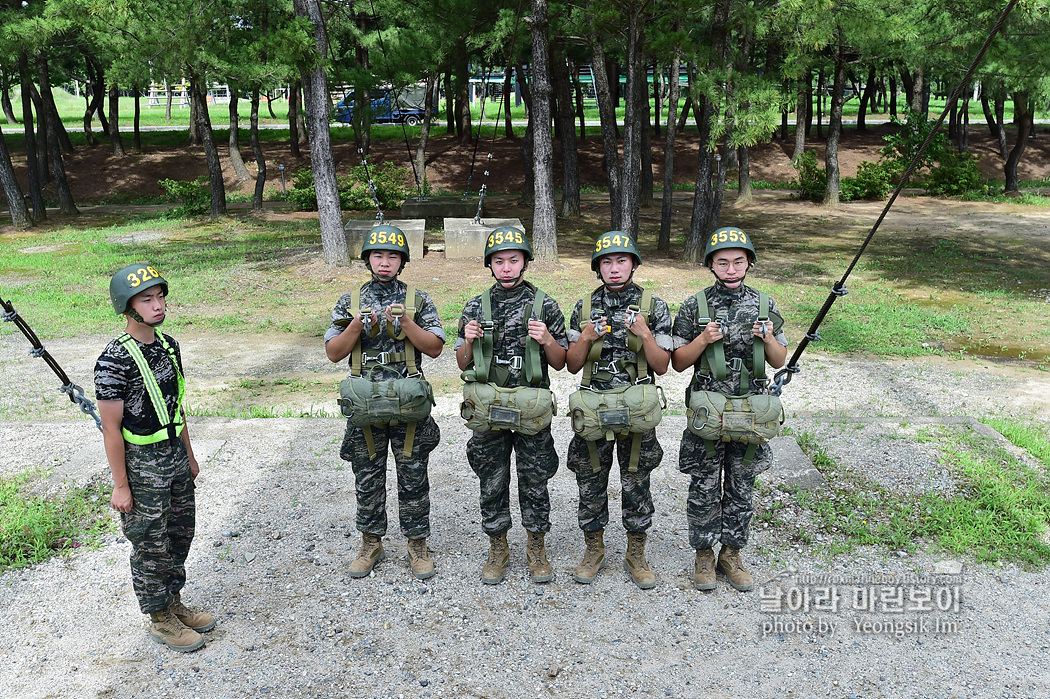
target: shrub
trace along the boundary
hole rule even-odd
[[[859,164],[857,178],[850,177],[842,178],[840,185],[840,199],[847,201],[862,199],[884,199],[890,190],[894,171],[894,166],[883,159],[876,163],[868,161],[863,161]]]
[[[881,149],[883,160],[891,166],[895,177],[899,177],[909,165],[932,130],[935,122],[930,121],[906,107],[904,119],[891,116],[891,122],[900,127],[898,131],[883,138],[888,144]],[[942,160],[951,150],[945,133],[938,132],[933,138],[922,158],[917,164],[917,169],[930,168],[937,162]]]
[[[949,150],[931,170],[924,183],[927,194],[957,195],[981,189],[984,183],[978,163],[979,159],[977,155]]]
[[[364,165],[352,167],[348,175],[337,176],[337,188],[339,192],[341,210],[368,209],[375,207],[368,182],[369,174],[376,189],[376,197],[381,209],[392,209],[400,207],[409,191],[405,184],[409,177],[409,169],[386,162],[366,169]],[[301,210],[317,210],[316,193],[312,170],[304,169],[292,173],[293,189],[288,191],[288,198]]]
[[[160,180],[158,184],[166,190],[168,194],[180,202],[180,206],[171,212],[174,216],[193,216],[208,213],[211,201],[211,194],[208,176],[201,176],[191,181],[181,181],[169,179]]]
[[[826,172],[818,166],[817,155],[815,151],[805,151],[792,163],[798,171],[798,175],[792,186],[799,191],[799,198],[819,201],[823,199],[826,188]]]

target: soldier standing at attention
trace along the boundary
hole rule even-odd
[[[120,513],[123,532],[132,545],[131,564],[133,588],[142,612],[150,615],[152,639],[178,652],[189,652],[205,645],[200,633],[216,626],[212,615],[189,610],[180,599],[186,580],[185,563],[194,534],[195,518],[194,481],[200,471],[192,449],[182,406],[185,386],[179,345],[173,338],[156,330],[165,320],[168,283],[155,268],[143,263],[122,268],[110,280],[110,297],[115,311],[127,318],[125,333],[108,344],[98,359],[94,371],[95,390],[102,423],[105,451],[114,483],[111,506]]]
[[[715,284],[684,301],[675,319],[673,365],[677,372],[695,368],[689,391],[709,391],[731,396],[768,393],[764,366],[755,367],[756,359],[778,369],[785,364],[788,342],[782,330],[783,322],[772,299],[743,283],[757,256],[749,236],[741,229],[729,227],[712,232],[705,251],[705,264],[715,277]],[[678,469],[691,477],[687,504],[690,544],[696,551],[693,581],[699,591],[716,588],[716,563],[712,546],[720,542],[717,567],[737,591],[751,591],[753,579],[742,564],[739,551],[748,543],[749,526],[753,513],[753,489],[755,476],[771,466],[772,456],[767,446],[702,439],[687,428],[682,437]]]
[[[583,384],[598,392],[614,390],[652,381],[651,374],[639,371],[639,366],[662,376],[669,366],[671,342],[671,319],[667,303],[653,296],[645,309],[641,307],[648,293],[631,280],[642,260],[635,242],[626,232],[609,231],[597,239],[590,266],[603,285],[575,304],[568,331],[569,345],[566,361],[570,373],[585,371]],[[591,583],[605,563],[604,533],[609,517],[607,492],[615,447],[619,463],[622,492],[622,522],[629,538],[624,566],[637,586],[645,590],[655,586],[655,576],[645,558],[645,544],[654,509],[650,489],[650,473],[661,463],[663,452],[653,428],[643,432],[610,440],[586,441],[577,433],[570,442],[566,466],[576,474],[579,491],[578,519],[585,538],[586,551],[574,574],[576,582]],[[592,348],[600,342],[600,355],[591,358]]]
[[[338,362],[349,356],[351,372],[376,382],[415,377],[422,382],[421,353],[437,358],[444,346],[445,336],[437,309],[428,293],[417,289],[407,298],[410,287],[397,278],[411,256],[404,232],[395,226],[380,225],[370,229],[361,253],[372,278],[358,289],[340,297],[331,315],[331,325],[324,337],[328,360]],[[387,530],[386,497],[386,468],[388,444],[393,454],[398,484],[398,509],[401,531],[408,540],[407,550],[410,568],[417,579],[429,579],[436,571],[425,540],[430,534],[429,456],[440,440],[440,429],[429,413],[421,421],[404,424],[358,426],[348,419],[339,457],[351,463],[355,478],[357,507],[356,528],[363,533],[360,551],[347,572],[354,578],[368,577],[375,565],[386,557],[381,541]]]
[[[456,359],[461,370],[474,370],[476,361],[487,365],[486,380],[505,390],[523,386],[549,387],[548,368],[563,369],[568,345],[563,315],[556,301],[523,279],[533,255],[530,243],[521,230],[505,226],[490,233],[484,252],[484,262],[496,280],[490,289],[468,301],[462,313],[456,347]],[[545,551],[545,535],[550,529],[548,481],[556,474],[559,460],[549,424],[531,435],[508,427],[474,432],[466,447],[469,464],[479,478],[482,526],[490,541],[490,551],[482,572],[483,583],[496,584],[503,580],[510,555],[506,535],[512,524],[510,508],[511,452],[515,455],[522,524],[528,533],[526,558],[532,583],[550,582],[554,576]],[[484,358],[475,355],[475,344],[483,347]],[[537,350],[534,360],[529,352],[530,343]],[[466,372],[471,380],[478,379],[476,371]]]

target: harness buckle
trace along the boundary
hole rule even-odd
[[[520,370],[523,366],[523,357],[519,355],[516,355],[509,360],[509,365],[516,370]]]
[[[770,326],[770,333],[772,330],[772,321],[760,319],[756,321],[760,325],[761,329],[761,335],[764,340],[767,336],[767,326]]]
[[[634,385],[645,384],[651,384],[655,381],[651,374],[647,374],[644,378],[639,378],[634,381]]]
[[[728,366],[733,370],[739,372],[744,371],[745,365],[743,359],[739,357],[734,357],[726,361]]]
[[[632,304],[628,307],[627,314],[627,325],[632,326],[636,319],[640,311],[640,306]]]
[[[601,366],[600,361],[594,361],[592,367],[592,373],[596,373],[602,371],[608,372],[612,374],[616,374],[618,370],[616,360],[610,360],[606,366]]]
[[[375,355],[370,356],[365,354],[364,361],[366,362],[373,361],[377,362],[381,364],[387,364],[391,363],[390,360],[393,353],[385,351]]]

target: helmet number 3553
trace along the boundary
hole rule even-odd
[[[714,245],[718,243],[733,242],[738,242],[745,245],[749,242],[746,235],[742,230],[723,229],[712,234],[710,245]]]

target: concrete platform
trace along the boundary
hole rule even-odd
[[[496,228],[510,226],[525,231],[520,219],[482,219],[482,224],[475,223],[473,218],[445,218],[443,222],[445,233],[445,258],[465,258],[474,257],[479,258],[483,256],[487,238],[490,232]]]
[[[439,197],[419,199],[415,198],[406,199],[402,206],[401,213],[405,219],[425,218],[427,227],[434,228],[440,226],[446,217],[468,217],[472,219],[478,214],[479,196],[472,196],[465,198],[458,196],[456,197]]]
[[[381,224],[395,226],[403,231],[408,239],[411,260],[422,260],[424,253],[424,233],[425,223],[423,219],[404,219],[377,221],[373,219],[348,219],[344,225],[344,232],[348,253],[353,260],[359,258],[368,232],[375,226]]]
[[[773,465],[770,470],[770,474],[790,486],[809,491],[826,488],[826,482],[821,473],[813,466],[812,462],[799,446],[795,438],[791,436],[780,436],[770,440],[769,445],[773,454]]]

